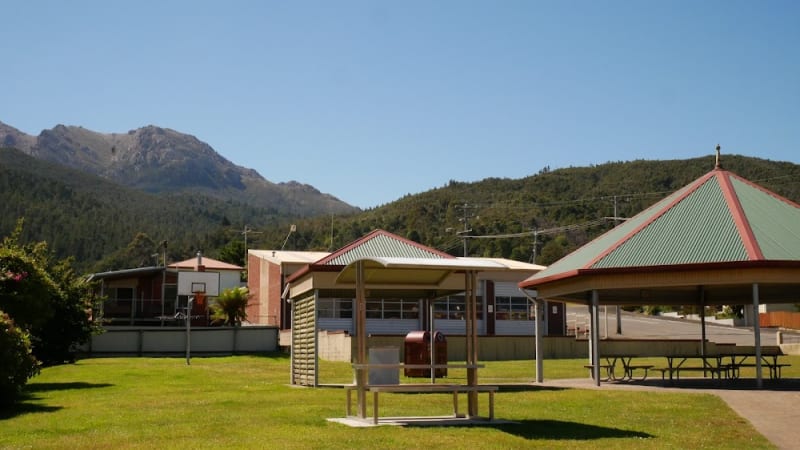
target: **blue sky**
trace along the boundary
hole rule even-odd
[[[100,132],[122,132],[152,124],[195,135],[234,163],[254,169],[273,182],[300,180],[359,207],[372,207],[447,184],[448,180],[473,181],[489,177],[521,178],[551,168],[640,159],[679,159],[713,154],[717,142],[725,152],[800,163],[800,1],[531,1],[171,1],[11,1],[0,6],[4,26],[0,27],[0,120],[33,135],[58,124],[79,125]]]

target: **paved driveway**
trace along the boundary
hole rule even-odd
[[[589,377],[585,379],[572,379],[552,380],[536,385],[586,389],[599,389],[642,390],[708,393],[718,396],[730,406],[737,414],[751,422],[755,429],[780,449],[800,449],[800,407],[800,384],[783,383],[779,388],[758,390],[751,388],[736,389],[684,387],[668,387],[652,384],[626,383],[602,383],[599,388]]]

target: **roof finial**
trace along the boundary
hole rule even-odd
[[[717,145],[716,148],[716,156],[715,169],[720,169],[722,168],[720,160],[720,155],[721,147],[718,143]]]

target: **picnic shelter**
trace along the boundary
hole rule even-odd
[[[753,308],[753,317],[758,318],[759,304],[796,303],[800,297],[800,205],[722,168],[718,152],[716,168],[519,284],[536,301],[538,310],[543,299],[586,305],[590,313],[590,364],[594,380],[600,385],[599,319],[598,308],[602,305],[632,306],[649,305],[695,305],[702,311],[709,305],[743,305]],[[761,347],[759,322],[753,322],[755,342],[756,385],[762,387]],[[542,358],[537,358],[537,381],[543,381]],[[705,351],[705,322],[701,319],[702,334],[701,352]],[[536,333],[537,349],[541,347],[541,333]]]

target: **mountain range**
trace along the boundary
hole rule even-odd
[[[239,166],[224,158],[209,145],[190,135],[152,125],[121,133],[100,133],[77,126],[58,125],[34,137],[0,121],[0,147],[15,148],[35,158],[63,165],[100,177],[118,184],[151,193],[186,192],[228,200],[240,201],[284,215],[301,217],[322,214],[339,214],[356,212],[358,209],[328,194],[322,193],[312,186],[298,182],[272,183],[253,170]]]

